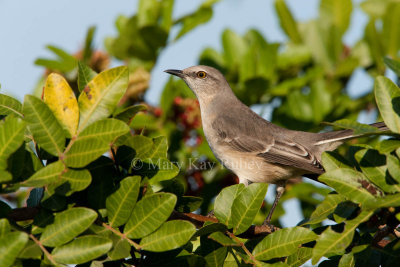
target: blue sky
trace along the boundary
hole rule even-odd
[[[79,1],[64,0],[54,1],[50,0],[26,1],[0,0],[0,76],[1,92],[12,95],[20,99],[26,94],[31,93],[38,78],[42,74],[43,69],[33,64],[34,60],[38,57],[51,56],[45,48],[47,44],[58,46],[70,52],[75,52],[81,47],[87,28],[92,25],[97,25],[95,44],[97,48],[104,49],[103,41],[106,36],[114,35],[116,31],[114,25],[115,18],[120,14],[129,15],[135,13],[137,2],[132,0],[102,1],[91,0]],[[279,23],[274,13],[273,0],[224,0],[215,5],[214,16],[209,23],[196,29],[177,42],[170,45],[162,54],[153,72],[151,87],[147,97],[148,101],[154,104],[158,102],[159,94],[168,76],[161,71],[168,68],[182,68],[196,64],[199,53],[207,46],[220,48],[220,35],[224,29],[230,28],[240,33],[244,33],[250,28],[256,28],[264,34],[269,41],[282,41],[286,38],[279,28]],[[303,21],[317,16],[319,0],[286,0],[297,19]],[[361,35],[366,19],[361,12],[357,11],[352,21],[351,27],[345,38],[346,42],[351,43],[358,39]],[[176,18],[195,9],[203,2],[199,0],[176,0],[174,14]]]
[[[120,0],[110,1],[88,0],[81,1],[61,0],[20,1],[10,0],[0,0],[0,76],[1,92],[15,97],[22,100],[25,94],[31,93],[38,79],[43,72],[43,68],[34,65],[35,59],[39,57],[49,57],[53,56],[44,48],[49,44],[60,47],[71,53],[76,52],[82,45],[88,27],[96,25],[95,47],[104,49],[103,41],[106,36],[111,36],[116,33],[114,22],[118,14],[131,15],[136,11],[137,1]],[[196,64],[200,53],[204,48],[209,46],[219,49],[221,45],[220,36],[224,29],[230,28],[241,34],[245,33],[249,28],[254,28],[262,32],[266,37],[268,41],[282,41],[286,39],[279,27],[279,23],[274,13],[273,0],[224,0],[215,5],[214,16],[210,22],[196,29],[163,51],[152,73],[151,85],[146,98],[152,105],[158,103],[160,93],[169,76],[162,71],[171,68],[184,68]],[[286,0],[296,19],[303,21],[316,17],[318,13],[319,0]],[[352,44],[361,37],[367,18],[360,10],[356,10],[353,14],[351,26],[345,37],[345,43]],[[372,85],[372,79],[359,70],[351,82],[352,94],[356,95],[370,89]],[[176,0],[174,15],[178,17],[196,9],[203,2],[199,0]],[[294,206],[299,204],[294,200],[287,202],[286,206],[292,213],[283,218],[285,225],[295,225],[301,218]],[[274,196],[270,187],[268,199]],[[358,0],[354,3],[362,2]]]

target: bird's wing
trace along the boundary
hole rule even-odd
[[[219,144],[228,147],[233,150],[239,152],[255,154],[270,163],[284,165],[293,167],[313,173],[322,174],[324,170],[315,156],[303,145],[293,140],[284,139],[284,136],[276,137],[267,133],[260,133],[260,129],[250,129],[246,127],[232,127],[232,125],[225,125],[230,122],[225,120],[215,120],[212,127],[216,130],[219,137]],[[267,131],[268,128],[263,130]]]
[[[315,156],[305,147],[300,144],[293,141],[285,140],[280,140],[274,139],[274,143],[264,152],[259,153],[258,156],[262,157],[267,161],[273,163],[290,166],[315,173],[320,174],[325,173],[323,168]]]

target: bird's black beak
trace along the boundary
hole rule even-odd
[[[174,75],[181,78],[183,77],[183,73],[182,70],[170,69],[166,70],[164,72]]]

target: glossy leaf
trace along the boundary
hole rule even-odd
[[[84,231],[94,222],[97,217],[97,213],[91,209],[78,207],[80,208],[71,208],[62,212],[55,214],[54,222],[46,227],[43,232],[40,239],[41,243],[46,246],[54,247],[62,245],[70,241],[78,235]]]
[[[78,75],[77,79],[78,87],[79,92],[82,92],[87,84],[97,75],[97,73],[91,69],[91,68],[81,61],[78,61]]]
[[[0,94],[0,115],[8,115],[13,114],[17,116],[22,118],[23,117],[22,110],[22,104],[17,100],[9,96],[2,94]]]
[[[297,43],[301,43],[302,39],[298,30],[297,25],[297,24],[291,13],[284,0],[275,0],[275,9],[276,9],[281,27],[287,35],[291,40],[292,42]]]
[[[335,169],[337,170],[330,171],[321,175],[318,179],[323,182],[332,187],[340,194],[353,201],[357,203],[365,203],[374,199],[374,196],[370,192],[363,188],[363,184],[370,184],[363,174],[354,170],[350,169]],[[371,188],[376,192],[378,191],[371,184]]]
[[[139,176],[131,176],[123,179],[120,184],[119,188],[112,194],[107,198],[106,202],[106,206],[108,215],[108,220],[111,227],[117,227],[126,223],[129,218],[134,207],[136,203],[139,192],[140,185],[141,179]]]
[[[38,171],[28,179],[20,184],[24,186],[26,186],[41,187],[49,184],[60,178],[61,175],[65,168],[64,164],[60,161],[55,162],[51,163],[50,164],[43,168]]]
[[[10,226],[10,225],[7,219],[3,218],[1,219],[0,220],[0,238],[4,236],[8,233],[9,233],[11,229]]]
[[[268,184],[262,183],[255,183],[251,184],[242,190],[240,194],[234,199],[232,206],[232,214],[231,214],[233,230],[236,235],[242,233],[248,229],[251,225],[265,197],[268,188]]]
[[[6,234],[2,237],[0,239],[0,260],[1,266],[7,267],[9,266],[13,266],[14,261],[24,247],[28,240],[28,236],[26,233],[17,231],[18,232],[11,232]]]
[[[26,95],[25,98],[23,108],[25,119],[32,134],[36,142],[44,149],[51,154],[55,156],[61,155],[64,149],[65,145],[65,135],[62,127],[49,107],[42,101],[36,97],[30,95]]]
[[[399,116],[400,110],[399,111],[400,103],[400,89],[389,79],[382,76],[376,77],[374,90],[375,94],[375,98],[380,112],[386,124],[390,130],[396,133],[400,133],[400,114]]]
[[[347,168],[352,169],[352,167],[348,161],[339,154],[338,153],[329,151],[330,152],[324,152],[322,155],[322,164],[324,168],[327,171],[331,171],[340,168]]]
[[[137,105],[131,106],[124,109],[113,115],[113,117],[122,121],[129,124],[131,120],[138,112],[146,110],[148,108],[144,105],[139,104]]]
[[[174,221],[169,221],[163,224],[157,231],[150,235],[142,239],[140,243],[141,248],[148,251],[158,252],[171,250],[177,248],[186,244],[195,232],[196,230],[195,226],[189,222],[185,221],[173,220]]]
[[[78,131],[80,132],[94,122],[106,118],[112,114],[115,108],[125,92],[128,85],[128,68],[123,66],[107,70],[99,74],[90,81],[79,96],[78,101],[80,116]]]
[[[358,122],[346,119],[342,119],[336,121],[332,123],[324,123],[326,124],[346,129],[350,129],[353,130],[353,134],[356,135],[362,135],[367,134],[380,133],[381,131],[377,128],[367,124],[363,124]]]
[[[43,91],[43,99],[65,131],[67,137],[71,137],[75,135],[77,129],[79,118],[79,110],[77,101],[74,93],[68,83],[63,76],[56,73],[52,73],[47,77],[45,85]]]
[[[111,235],[109,238],[113,241],[113,245],[112,250],[110,250],[107,254],[110,259],[115,260],[127,258],[130,256],[131,246],[127,240],[116,235]]]
[[[87,262],[93,259],[97,258],[106,253],[111,249],[112,245],[112,241],[109,239],[104,237],[92,235],[87,235],[85,236],[79,237],[67,244],[54,249],[51,254],[54,260],[59,263],[70,264],[78,264]]]
[[[217,242],[223,246],[237,246],[238,244],[230,238],[223,233],[221,232],[214,232],[208,236],[208,238],[213,240]]]
[[[196,27],[204,23],[205,23],[211,19],[213,11],[212,10],[212,5],[220,0],[208,0],[210,1],[205,1],[200,7],[200,8],[191,14],[190,14],[179,19],[178,19],[177,23],[181,23],[182,25],[181,29],[180,30],[175,39],[177,40],[178,39]]]
[[[124,230],[124,234],[130,238],[140,238],[145,236],[151,233],[155,230],[164,222],[165,222],[172,212],[177,200],[176,196],[172,194],[168,193],[156,193],[144,198],[137,202],[128,221],[125,226]]]
[[[114,142],[118,137],[128,132],[130,128],[124,123],[115,119],[103,119],[92,124],[80,133],[64,156],[64,161],[68,167],[83,167],[99,157],[110,149],[110,144]]]
[[[339,30],[341,35],[346,31],[349,26],[351,17],[352,9],[352,0],[322,0],[320,6],[320,15],[324,20],[325,24],[327,22],[335,26]]]
[[[50,194],[57,193],[55,194],[70,196],[72,193],[83,190],[89,186],[92,180],[91,175],[89,171],[85,169],[81,170],[74,170],[66,168],[61,174],[57,180],[52,183],[48,186],[48,190]]]
[[[232,205],[237,196],[240,194],[245,187],[244,184],[236,184],[238,185],[233,185],[225,188],[221,190],[221,191],[217,196],[214,203],[214,214],[221,224],[222,223],[226,225],[230,228],[232,227],[231,219]]]
[[[362,211],[357,217],[349,221],[345,221],[345,229],[341,232],[335,232],[329,227],[318,237],[317,242],[313,250],[312,264],[316,264],[322,256],[338,255],[342,254],[351,242],[353,238],[355,231],[359,224],[367,220],[374,213],[370,211]]]
[[[300,227],[293,227],[291,228],[287,228],[276,231],[264,238],[254,249],[252,254],[259,260],[267,260],[284,256],[290,255],[296,251],[299,245],[315,240],[318,237],[315,233],[308,229]]]
[[[299,267],[301,266],[311,258],[312,254],[312,248],[306,247],[299,247],[297,251],[288,257],[287,256],[286,263],[291,267]]]
[[[25,123],[19,118],[7,116],[4,120],[0,121],[0,170],[5,170],[7,167],[7,160],[11,155],[14,152],[19,148],[23,141],[25,128]]]
[[[400,77],[400,62],[396,60],[391,59],[387,57],[384,58],[384,63],[394,72],[395,72],[398,77]]]
[[[345,200],[344,196],[337,194],[329,194],[331,195],[327,195],[325,199],[318,205],[311,215],[310,218],[305,224],[314,224],[319,223],[326,219],[329,215],[333,213],[337,207],[337,205]]]
[[[400,192],[400,184],[396,183],[390,175],[389,175],[386,164],[386,156],[381,154],[377,150],[369,149],[365,149],[358,151],[355,155],[356,160],[358,161],[361,169],[368,179],[384,191],[390,193]]]

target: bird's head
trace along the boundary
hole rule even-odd
[[[230,88],[226,80],[220,71],[212,67],[200,65],[191,67],[181,70],[177,70],[173,69],[165,70],[165,72],[179,77],[184,80],[189,87],[196,95],[199,99],[204,98],[208,98],[218,94],[222,94],[226,91],[231,92]]]

